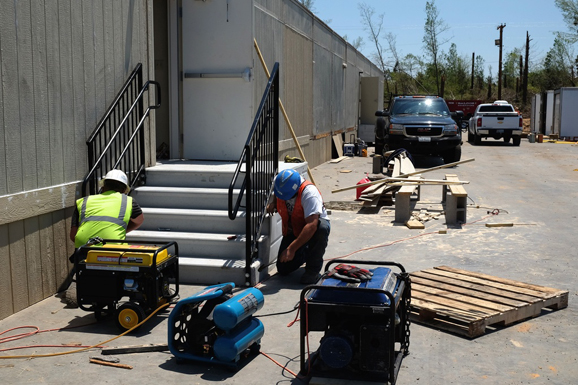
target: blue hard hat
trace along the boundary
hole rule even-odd
[[[274,192],[276,197],[283,200],[287,200],[292,198],[297,192],[301,183],[301,178],[299,173],[292,169],[287,169],[279,173],[276,178],[274,184]]]

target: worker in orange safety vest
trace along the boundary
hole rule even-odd
[[[286,275],[298,269],[305,263],[305,271],[299,280],[303,284],[312,284],[318,282],[323,262],[323,256],[328,243],[328,239],[330,232],[330,222],[320,193],[316,186],[310,182],[303,179],[299,173],[291,169],[281,171],[276,177],[274,183],[274,197],[267,207],[267,212],[271,214],[276,211],[281,215],[283,235],[276,263],[279,274]]]

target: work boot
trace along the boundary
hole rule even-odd
[[[315,284],[320,279],[321,275],[315,271],[305,270],[304,274],[301,276],[300,281],[301,284],[308,284],[306,285]]]

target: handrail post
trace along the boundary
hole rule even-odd
[[[236,218],[243,196],[245,196],[246,219],[246,243],[245,276],[247,286],[253,281],[251,265],[258,250],[258,244],[266,214],[266,207],[268,199],[272,193],[273,181],[278,169],[279,115],[279,65],[276,63],[271,74],[237,166],[229,187],[228,196],[228,213],[231,220]],[[233,193],[243,165],[245,166],[245,176],[234,207],[233,205]]]
[[[251,165],[252,155],[252,151],[251,146],[246,146],[245,164],[246,180],[246,218],[245,222],[246,238],[245,274],[246,285],[250,287],[251,277],[251,267],[253,256],[253,245],[252,222],[252,182],[251,173],[252,169]]]

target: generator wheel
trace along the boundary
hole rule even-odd
[[[119,328],[124,331],[130,329],[140,323],[146,316],[145,312],[141,306],[133,302],[127,302],[119,307],[117,311],[116,323]]]

